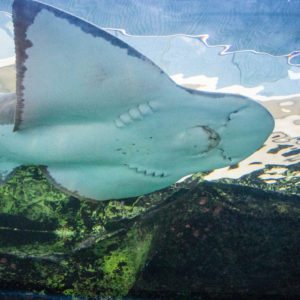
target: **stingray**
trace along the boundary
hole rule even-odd
[[[73,195],[89,199],[101,200],[126,198],[142,195],[167,187],[186,175],[235,164],[260,148],[273,129],[273,119],[267,110],[251,99],[238,95],[200,92],[178,86],[154,63],[129,45],[94,25],[57,9],[31,0],[15,0],[13,6],[13,17],[15,37],[17,80],[16,94],[0,94],[0,168],[3,180],[19,165],[40,165],[49,180],[59,188]]]

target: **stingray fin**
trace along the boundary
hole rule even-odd
[[[44,168],[44,173],[50,182],[62,191],[81,198],[96,200],[121,199],[133,197],[152,192],[168,186],[179,178],[173,179],[175,178],[160,171],[156,171],[147,172],[147,170],[141,170],[137,168],[131,168],[125,165],[115,166],[80,165],[74,165],[72,166],[49,166]]]
[[[73,16],[41,3],[28,0],[15,0],[13,7],[13,19],[15,31],[15,37],[17,72],[17,104],[14,130],[43,125],[101,121],[110,118],[115,118],[132,107],[151,100],[161,94],[160,89],[174,84],[157,66],[137,51],[117,38],[95,26]]]

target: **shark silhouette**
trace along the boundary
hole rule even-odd
[[[98,200],[127,198],[144,194],[166,187],[188,174],[222,167],[235,164],[260,148],[273,129],[273,119],[267,110],[254,101],[240,95],[200,92],[177,86],[165,73],[146,57],[122,41],[94,25],[50,6],[31,0],[15,0],[13,6],[13,18],[15,38],[17,81],[16,94],[0,94],[0,170],[4,180],[17,166],[35,164],[43,167],[47,178],[61,189],[77,196]]]

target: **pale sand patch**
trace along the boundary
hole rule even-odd
[[[15,65],[16,60],[14,55],[13,57],[9,57],[4,59],[0,59],[0,68],[9,66],[14,65]]]
[[[297,97],[290,97],[287,101],[286,99],[278,100],[273,100],[262,102],[258,102],[262,105],[268,109],[275,119],[281,119],[294,115],[298,115],[300,119],[300,96]],[[284,128],[281,129],[277,131],[284,131]],[[300,132],[300,131],[299,131],[298,136]],[[284,108],[285,110],[282,109]]]
[[[10,65],[12,66],[8,66],[0,68],[0,92],[5,92],[3,93],[11,92],[15,92],[16,88],[16,72],[15,65]]]

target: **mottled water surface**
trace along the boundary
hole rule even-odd
[[[40,2],[52,5],[89,21],[103,28],[113,28],[124,29],[129,34],[142,36],[147,35],[166,35],[179,34],[196,35],[205,34],[210,36],[209,40],[211,45],[232,45],[231,50],[240,50],[251,49],[276,55],[282,55],[299,51],[299,34],[297,30],[299,26],[299,0],[285,0],[241,1],[235,0],[222,2],[215,0],[202,1],[194,0],[165,0],[161,1],[155,0],[115,0],[113,4],[108,0],[91,0],[87,1],[83,0],[40,0]],[[11,11],[12,0],[2,0],[0,10]]]
[[[0,299],[111,299],[122,296],[128,299],[214,299],[300,298],[299,269],[300,238],[298,229],[300,224],[300,82],[300,1],[266,0],[260,1],[138,0],[65,0],[39,0],[97,26],[128,45],[155,64],[175,83],[194,92],[207,92],[209,96],[223,93],[249,97],[269,111],[275,122],[274,130],[259,150],[232,166],[191,175],[168,188],[144,196],[99,202],[90,201],[63,191],[50,181],[43,168],[38,166],[18,166],[11,174],[0,187],[0,290]],[[0,96],[16,92],[16,62],[11,0],[0,0]],[[115,91],[122,95],[129,91],[116,85]],[[90,182],[88,177],[79,175],[78,182]],[[52,137],[48,149],[60,141]],[[210,107],[217,107],[218,102],[214,96]],[[253,124],[265,121],[253,116]],[[109,174],[108,179],[113,181],[116,175]],[[122,117],[116,123],[122,125]],[[2,110],[10,108],[1,105]]]

